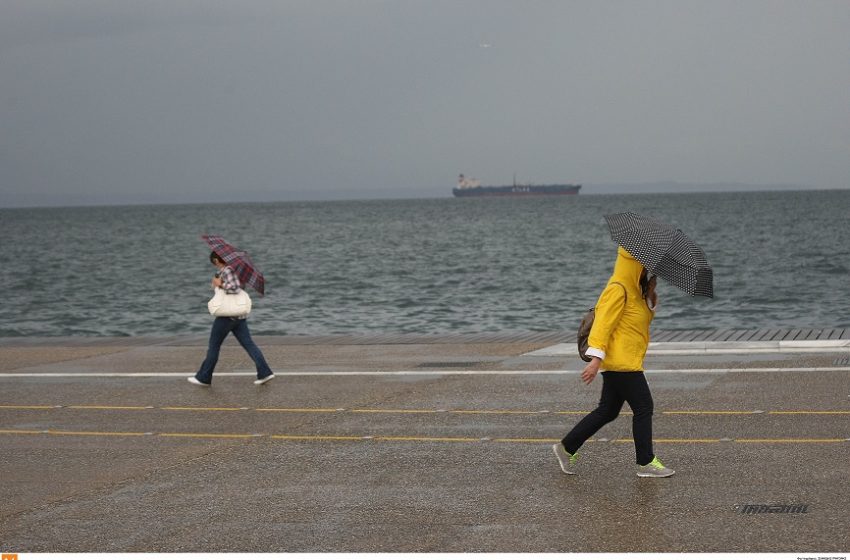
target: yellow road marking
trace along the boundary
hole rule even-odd
[[[677,415],[747,415],[760,414],[754,411],[750,410],[748,411],[663,411],[662,414]]]
[[[307,435],[270,435],[271,439],[285,440],[302,441],[363,441],[363,436],[327,436],[313,435],[315,436]]]
[[[348,412],[357,413],[387,413],[410,414],[435,413],[438,411],[434,410],[428,410],[406,409],[352,409]]]
[[[51,430],[47,430],[46,434],[49,435],[78,436],[114,436],[118,437],[131,436],[144,436],[148,434],[139,432],[113,432],[91,431],[71,431]]]
[[[52,409],[56,407],[49,405],[0,405],[0,409]]]
[[[850,411],[771,411],[767,414],[780,415],[845,415],[850,414]]]
[[[189,438],[193,437],[200,438],[211,438],[234,439],[244,439],[258,437],[253,434],[192,434],[188,433],[170,432],[172,433],[156,434],[163,437],[185,437]]]
[[[652,443],[718,443],[722,440],[714,438],[654,438]],[[611,440],[616,443],[634,443],[634,440],[630,438],[618,438],[620,439]]]
[[[507,410],[449,410],[450,413],[455,414],[480,414],[484,415],[488,414],[499,415],[533,415],[540,414],[540,411],[529,411]]]
[[[839,443],[846,442],[846,439],[828,438],[819,439],[815,438],[777,438],[775,439],[735,439],[735,443]]]
[[[719,443],[721,439],[709,438],[702,439],[696,438],[692,439],[676,438],[660,438],[658,439],[654,439],[653,442],[662,443]]]
[[[421,442],[446,442],[465,443],[480,442],[482,438],[454,437],[438,437],[416,436],[374,436],[372,439],[379,441],[398,441]]]
[[[159,436],[164,437],[174,437],[197,438],[254,438],[258,436],[252,434],[230,434],[208,433],[160,433]]]
[[[339,409],[321,408],[317,408],[313,409],[309,408],[256,408],[255,411],[260,412],[276,412],[299,413],[315,413],[313,412],[330,413],[339,412]]]
[[[166,407],[160,407],[161,410],[178,411],[239,411],[244,409],[237,407],[181,407],[170,406]]]
[[[117,406],[95,405],[71,405],[64,408],[73,409],[100,410],[144,410],[147,408],[143,406]]]
[[[43,431],[35,430],[0,430],[0,434],[10,434],[33,435],[43,435],[44,433]]]
[[[545,443],[549,444],[552,443],[556,443],[561,440],[556,439],[540,438],[493,438],[492,441],[498,443]],[[596,441],[588,439],[587,442],[591,442]]]

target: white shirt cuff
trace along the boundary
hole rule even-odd
[[[597,357],[604,360],[606,355],[604,351],[600,349],[592,347],[589,347],[587,351],[585,352],[587,356]]]

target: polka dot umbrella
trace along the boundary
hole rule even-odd
[[[652,274],[656,275],[678,288],[693,296],[713,297],[713,272],[702,249],[679,229],[649,217],[627,212],[605,216],[612,239],[626,250]]]

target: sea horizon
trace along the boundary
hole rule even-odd
[[[268,204],[294,202],[343,202],[407,200],[405,201],[453,199],[450,188],[440,186],[440,191],[446,190],[445,194],[438,194],[437,189],[429,189],[427,194],[416,192],[402,194],[386,189],[374,191],[372,195],[367,194],[339,195],[338,191],[327,198],[296,194],[289,198],[276,198],[269,191],[257,192],[255,198],[237,198],[214,200],[158,200],[96,201],[86,200],[77,202],[49,203],[0,204],[0,210],[31,209],[51,209],[97,207],[172,206],[244,204]],[[840,187],[827,187],[789,184],[755,184],[719,182],[713,183],[688,183],[673,181],[658,181],[638,183],[598,183],[582,184],[582,191],[576,196],[637,195],[659,194],[674,195],[740,193],[791,192],[813,192],[850,190],[850,186]]]

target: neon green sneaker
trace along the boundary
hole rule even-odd
[[[557,443],[553,445],[553,450],[559,462],[562,471],[566,474],[573,475],[577,473],[576,465],[577,466],[578,453],[574,454],[567,452],[562,443]]]
[[[664,466],[657,457],[654,457],[652,461],[648,464],[643,466],[639,465],[637,475],[639,477],[664,478],[669,477],[675,474],[675,471]]]

